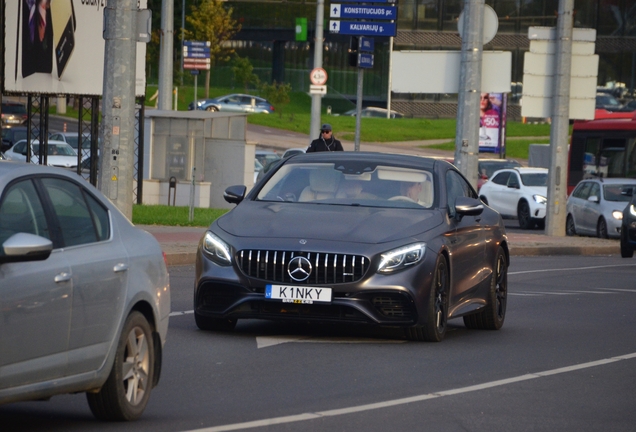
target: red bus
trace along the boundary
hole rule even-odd
[[[636,113],[615,113],[614,118],[605,118],[588,121],[574,121],[569,153],[568,188],[568,196],[581,179],[596,177],[619,177],[636,178]]]

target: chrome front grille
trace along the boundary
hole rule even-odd
[[[238,265],[242,272],[247,276],[272,282],[299,284],[332,284],[356,282],[361,279],[369,268],[369,260],[363,256],[343,254],[337,254],[305,252],[262,250],[243,250],[238,252]],[[298,256],[305,257],[312,265],[311,273],[307,280],[300,282],[293,280],[288,272],[288,264],[291,259]]]

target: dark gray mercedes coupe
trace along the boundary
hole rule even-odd
[[[324,152],[298,155],[283,161],[247,193],[244,185],[226,188],[224,198],[237,206],[213,223],[200,241],[197,253],[194,295],[194,313],[197,326],[204,330],[232,330],[238,319],[249,318],[366,324],[404,328],[406,337],[413,340],[440,341],[444,338],[449,319],[463,317],[464,324],[471,329],[501,329],[505,318],[507,298],[508,241],[500,215],[482,203],[471,185],[453,165],[443,160],[407,155],[355,152]]]

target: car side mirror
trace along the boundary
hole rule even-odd
[[[588,197],[588,201],[595,203],[599,203],[600,201],[599,197],[594,195]]]
[[[244,199],[247,188],[243,185],[234,185],[236,186],[231,186],[226,189],[223,196],[225,200],[229,203],[234,204],[238,204]]]
[[[47,259],[52,251],[52,241],[43,237],[27,233],[17,233],[6,239],[2,246],[5,255],[0,255],[0,264],[14,262],[23,262],[38,261]]]
[[[457,215],[464,216],[474,216],[478,215],[482,213],[484,209],[484,205],[482,201],[478,199],[467,197],[462,196],[457,198],[455,202],[455,208]]]

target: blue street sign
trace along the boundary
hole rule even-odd
[[[396,37],[397,24],[393,22],[373,22],[351,21],[337,21],[331,20],[329,23],[329,27],[330,33],[358,36]]]
[[[397,3],[397,0],[345,0],[349,3],[384,3],[393,4]]]
[[[187,47],[210,47],[210,42],[208,41],[184,41],[183,44]]]
[[[374,39],[367,37],[360,37],[358,43],[358,50],[362,52],[371,52],[371,54],[374,50]]]
[[[330,18],[345,18],[364,19],[387,20],[397,20],[397,8],[394,6],[380,6],[341,4],[332,4],[330,10]]]
[[[184,58],[210,58],[210,52],[208,51],[207,53],[203,52],[192,52],[184,50]]]
[[[372,68],[373,66],[374,57],[373,54],[359,53],[358,56],[358,67],[363,68]]]

